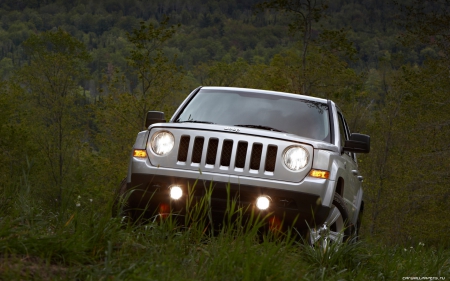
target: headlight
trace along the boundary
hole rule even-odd
[[[152,136],[150,143],[152,151],[156,154],[161,156],[165,155],[171,151],[173,149],[174,145],[174,137],[171,132],[165,131],[161,131],[156,133]]]
[[[298,171],[306,166],[308,162],[308,153],[304,148],[299,146],[294,146],[296,147],[291,147],[285,150],[284,154],[283,155],[285,165],[291,170],[294,171]]]

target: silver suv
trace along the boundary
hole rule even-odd
[[[194,198],[204,196],[207,188],[213,186],[210,202],[212,217],[221,223],[227,204],[227,198],[234,198],[239,205],[267,215],[269,224],[290,226],[302,231],[311,227],[311,243],[325,236],[333,240],[341,241],[358,231],[363,205],[362,177],[359,172],[355,153],[368,153],[370,149],[370,136],[351,133],[341,111],[332,101],[308,96],[264,90],[224,87],[199,87],[192,92],[178,108],[169,122],[165,123],[164,112],[149,111],[146,118],[146,130],[138,133],[130,160],[128,174],[119,191],[121,195],[132,189],[126,203],[134,218],[142,214],[139,210],[146,210],[145,217],[162,217],[169,212],[184,213],[188,189],[195,186]]]

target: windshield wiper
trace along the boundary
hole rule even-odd
[[[241,127],[254,128],[267,130],[271,131],[282,132],[286,133],[287,132],[277,129],[267,126],[259,125],[243,125],[239,124],[241,125],[233,125],[236,126]]]
[[[211,124],[215,124],[215,123],[207,121],[193,120],[186,120],[184,121],[176,121],[176,123],[198,123]]]

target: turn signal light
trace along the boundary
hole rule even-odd
[[[147,156],[147,154],[146,150],[139,149],[135,149],[133,152],[133,156],[139,158],[146,158]]]
[[[330,172],[328,171],[318,170],[314,170],[314,169],[310,171],[309,175],[312,177],[324,179],[328,179],[330,175]]]

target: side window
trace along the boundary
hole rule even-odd
[[[350,131],[349,130],[346,122],[344,118],[341,113],[338,113],[339,118],[339,127],[341,138],[341,143],[342,147],[345,143],[345,140],[348,140],[350,135]],[[356,161],[354,153],[348,152],[344,152],[348,155],[355,161]]]
[[[340,112],[338,114],[340,137],[341,146],[343,146],[345,142],[348,138],[347,134],[346,133],[346,128],[344,124],[343,117]]]

